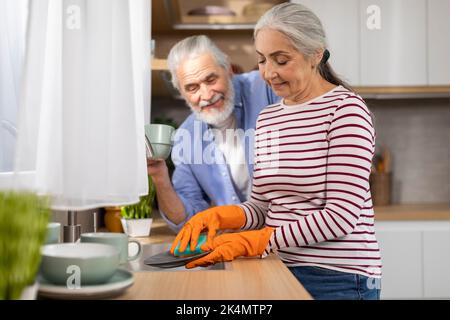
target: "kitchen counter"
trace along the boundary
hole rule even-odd
[[[224,270],[204,270],[160,271],[154,272],[148,271],[134,272],[135,282],[128,290],[116,299],[169,300],[188,300],[192,299],[201,300],[215,299],[222,300],[265,300],[276,300],[311,299],[311,297],[276,255],[271,255],[265,259],[253,258],[240,258],[233,261],[224,263]],[[140,238],[134,238],[143,244],[150,244],[171,243],[175,236],[160,217],[153,221],[150,237]]]
[[[419,204],[417,205],[402,205],[380,206],[374,208],[376,221],[400,221],[437,220],[450,220],[450,204]]]

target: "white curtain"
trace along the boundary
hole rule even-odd
[[[123,205],[137,202],[148,190],[145,159],[144,134],[144,109],[149,109],[150,45],[150,0],[30,0],[29,7],[24,73],[20,94],[20,102],[14,173],[10,174],[3,184],[10,188],[26,188],[52,196],[52,207],[57,210],[83,210],[104,206]]]
[[[28,10],[28,0],[0,0],[0,172],[5,171],[12,171],[13,167],[14,151],[16,140],[17,113],[19,102],[21,77],[23,69],[23,63],[25,48],[26,25]]]

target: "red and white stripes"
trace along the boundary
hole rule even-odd
[[[300,105],[288,106],[282,103],[270,106],[263,110],[258,118],[255,136],[255,164],[251,199],[241,205],[246,212],[247,220],[244,229],[257,229],[265,225],[276,228],[269,245],[288,266],[313,265],[345,272],[357,273],[374,277],[381,277],[381,258],[374,230],[374,215],[369,186],[369,177],[375,142],[375,134],[370,113],[363,100],[355,94],[339,85],[333,90],[311,101]]]

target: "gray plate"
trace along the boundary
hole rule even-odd
[[[157,243],[153,244],[146,244],[142,245],[142,252],[138,259],[130,261],[122,266],[132,272],[187,272],[206,271],[225,270],[225,262],[219,262],[213,265],[198,267],[190,269],[186,269],[184,265],[176,267],[166,268],[162,268],[157,266],[153,266],[145,264],[144,261],[147,258],[163,252],[168,251],[171,247],[171,243]],[[231,265],[227,265],[227,269],[231,268]]]
[[[157,267],[164,268],[172,268],[182,266],[186,264],[191,261],[195,260],[204,256],[210,252],[205,252],[198,254],[180,257],[172,255],[169,250],[149,257],[144,260],[144,264]]]
[[[86,285],[76,289],[71,289],[64,285],[56,285],[49,282],[44,278],[38,274],[38,284],[39,282],[38,296],[42,298],[61,299],[102,299],[116,296],[122,293],[134,283],[134,278],[131,272],[119,268],[114,275],[106,283],[97,285]]]

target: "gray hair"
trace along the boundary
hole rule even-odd
[[[201,35],[188,37],[173,46],[169,53],[167,62],[169,70],[171,74],[171,79],[173,86],[179,90],[179,82],[177,76],[177,70],[181,63],[187,59],[192,59],[206,53],[210,54],[217,63],[226,70],[230,70],[230,63],[227,55],[220,50],[206,35]]]
[[[325,50],[327,47],[326,35],[320,19],[308,8],[303,5],[295,3],[283,3],[273,7],[262,16],[258,21],[254,30],[254,39],[260,30],[266,28],[278,31],[285,35],[291,42],[294,47],[306,57],[310,58],[319,50]],[[318,71],[324,79],[336,85],[342,85],[351,91],[351,87],[337,76],[327,61],[328,56],[324,58],[318,66]]]

